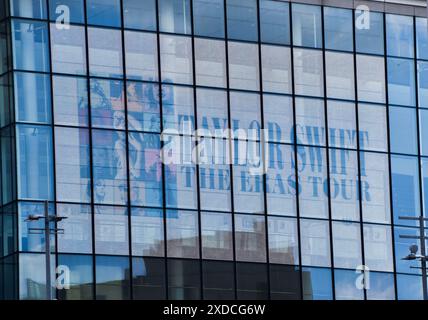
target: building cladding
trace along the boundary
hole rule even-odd
[[[399,218],[426,216],[428,195],[428,37],[425,1],[399,1],[303,0],[297,1],[233,0],[2,0],[0,31],[0,130],[1,136],[0,299],[37,299],[45,297],[45,236],[31,231],[44,223],[27,221],[30,214],[42,214],[47,199],[51,213],[68,218],[56,224],[63,232],[52,236],[52,264],[69,270],[70,288],[54,290],[59,299],[423,299],[423,277],[420,263],[401,260],[416,240],[399,237],[403,235],[418,235],[425,229],[416,221]],[[248,146],[244,155],[265,153],[264,172],[255,174],[252,158],[238,159],[236,150],[242,145]],[[161,162],[161,148],[186,160],[194,154],[209,161]],[[358,285],[363,267],[370,271],[366,288]],[[229,135],[217,138],[209,134],[230,128]],[[255,130],[256,135],[243,138],[235,132]],[[206,150],[194,153],[196,144],[205,146]],[[220,150],[212,150],[213,141],[220,141]],[[170,147],[178,142],[184,142],[178,150]]]

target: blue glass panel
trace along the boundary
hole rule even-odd
[[[413,217],[421,215],[420,208],[419,179],[419,170],[418,159],[415,157],[410,157],[394,155],[392,157],[392,164],[391,168],[392,172],[392,190],[393,204],[394,220],[395,224],[408,225],[415,225],[416,221],[411,221],[399,219],[399,217],[405,216],[409,216]]]
[[[240,0],[226,0],[227,8],[227,15],[228,37],[231,39],[239,40],[256,41],[258,40],[257,19],[257,0],[248,0],[244,1]]]
[[[394,274],[390,273],[371,272],[368,279],[370,280],[369,285],[369,289],[366,291],[368,300],[395,300],[395,295]]]
[[[153,206],[158,207],[162,206],[162,165],[160,157],[160,135],[154,134],[130,133],[128,138],[129,146],[129,160],[131,187],[131,201],[132,205],[147,206]]]
[[[120,0],[86,0],[87,20],[88,24],[97,25],[109,26],[120,27],[121,23],[120,4]]]
[[[193,8],[194,30],[196,35],[202,36],[224,38],[225,34],[224,15],[224,0],[193,0]]]
[[[352,10],[343,9],[328,7],[324,7],[324,18],[325,40],[325,45],[326,49],[331,49],[349,51],[353,51],[353,41],[352,18]]]
[[[335,300],[364,300],[364,292],[363,288],[357,288],[356,283],[360,283],[357,278],[361,276],[361,274],[357,273],[353,270],[340,270],[338,269],[334,271],[335,291]]]
[[[417,54],[417,58],[420,59],[424,59],[428,60],[428,30],[427,19],[425,18],[421,18],[417,17],[416,20],[416,36]]]
[[[262,42],[280,44],[286,45],[290,44],[290,27],[289,4],[288,2],[284,2],[267,0],[261,0],[260,3],[260,16],[261,40]]]
[[[419,107],[424,108],[428,108],[428,62],[422,61],[418,61],[417,67],[418,77],[418,97]]]
[[[428,110],[419,110],[420,134],[421,154],[425,156],[428,156]]]
[[[386,24],[387,46],[387,53],[389,56],[414,57],[414,44],[413,21],[413,17],[409,16],[405,16],[388,14],[386,16]]]
[[[127,82],[127,105],[128,129],[131,130],[151,132],[160,132],[160,115],[159,92],[159,88],[158,84],[134,82]]]
[[[22,199],[32,199],[53,200],[53,177],[52,132],[50,127],[27,125],[17,125],[17,142],[18,180],[18,196]]]
[[[389,111],[390,127],[390,135],[391,151],[396,153],[417,154],[417,131],[416,114],[416,110],[412,108],[396,107],[390,107]]]
[[[32,73],[15,72],[14,77],[15,97],[16,119],[18,121],[26,122],[51,123],[51,107],[50,84],[50,78],[48,75]]]
[[[419,228],[414,228],[400,227],[394,226],[394,237],[395,241],[394,245],[395,255],[396,268],[396,272],[402,273],[415,274],[421,274],[421,269],[415,268],[411,268],[411,266],[421,265],[416,261],[403,260],[410,252],[409,247],[416,244],[420,248],[422,243],[417,239],[412,239],[402,238],[402,236],[410,236],[415,237],[419,236]],[[421,254],[420,249],[416,254]]]
[[[125,257],[103,256],[96,256],[96,268],[95,272],[96,276],[96,300],[125,300],[130,299],[130,273],[129,258]]]
[[[17,69],[33,71],[49,71],[48,28],[47,23],[27,20],[12,20],[12,38],[14,50],[13,49],[14,67]]]
[[[363,11],[355,10],[355,20],[356,24],[355,28],[356,44],[356,51],[361,53],[378,54],[384,55],[384,36],[383,13],[369,11]]]
[[[156,0],[143,0],[145,1],[137,0],[123,0],[124,20],[124,24],[125,28],[139,29],[144,30],[156,30],[156,25],[157,21],[156,14]]]
[[[190,1],[188,0],[159,0],[159,15],[160,31],[165,32],[177,33],[184,34],[191,34],[192,30],[191,26]]]
[[[84,23],[84,0],[49,0],[49,6],[50,20],[54,20],[61,23],[66,23],[69,19],[69,22],[74,23]]]
[[[398,293],[397,300],[423,300],[422,277],[409,275],[399,274],[397,277],[397,289]]]
[[[293,35],[293,44],[299,46],[311,47],[318,48],[322,48],[322,38],[321,15],[321,7],[317,6],[310,5],[294,4],[293,2],[292,7]]]
[[[12,16],[29,18],[40,19],[46,19],[47,15],[46,0],[11,0],[10,3],[10,11]]]
[[[70,271],[69,275],[70,287],[67,289],[58,290],[58,298],[61,300],[86,300],[93,299],[93,257],[88,255],[58,255],[58,265],[65,267]]]
[[[416,105],[414,61],[405,59],[388,58],[388,93],[389,103],[393,104],[409,106],[414,106]]]
[[[333,295],[332,290],[332,286],[331,269],[314,268],[310,268],[306,267],[302,269],[303,295],[303,300],[331,300]]]

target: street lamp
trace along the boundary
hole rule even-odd
[[[45,252],[46,274],[46,300],[52,300],[51,276],[50,253],[50,234],[61,234],[65,230],[54,227],[55,228],[50,228],[50,223],[52,222],[56,223],[68,218],[54,215],[49,215],[49,202],[45,200],[44,205],[44,215],[29,215],[25,221],[29,223],[36,222],[40,220],[44,220],[44,228],[29,228],[29,234],[44,234],[45,238]]]

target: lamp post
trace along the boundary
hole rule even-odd
[[[51,272],[51,261],[50,238],[51,234],[59,234],[64,232],[64,229],[52,228],[50,226],[51,221],[52,222],[56,223],[68,218],[66,217],[61,217],[54,215],[49,215],[49,202],[45,200],[44,205],[44,215],[29,215],[25,221],[29,223],[34,222],[41,220],[44,220],[44,228],[29,228],[29,234],[44,234],[45,238],[45,253],[46,275],[46,300],[52,300]]]
[[[397,217],[402,220],[414,221],[418,221],[419,225],[418,224],[419,230],[419,235],[399,235],[400,238],[405,239],[415,239],[420,240],[421,246],[421,253],[419,256],[417,253],[419,249],[416,244],[410,246],[409,249],[410,253],[405,257],[400,260],[412,261],[417,260],[421,262],[421,267],[423,280],[422,282],[423,294],[424,300],[428,300],[427,275],[427,262],[428,258],[426,254],[426,246],[425,242],[428,238],[428,237],[425,233],[424,221],[428,221],[428,218],[424,218],[422,215],[418,217]],[[420,268],[418,267],[414,267],[410,266],[410,268]]]

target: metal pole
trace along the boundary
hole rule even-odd
[[[49,207],[49,202],[45,201],[44,205],[45,225],[45,249],[46,277],[46,300],[51,300],[52,297],[51,292],[51,275],[50,254],[50,228]]]

